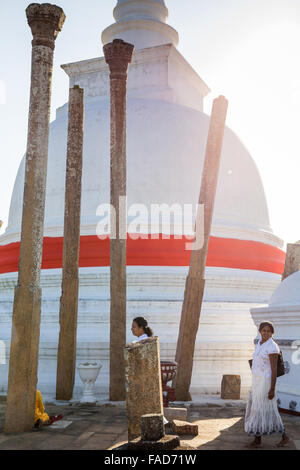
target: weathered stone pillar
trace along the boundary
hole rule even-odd
[[[176,400],[190,400],[189,390],[192,374],[194,352],[196,337],[198,329],[203,296],[205,281],[205,267],[213,213],[215,196],[216,193],[222,146],[225,124],[228,102],[223,96],[214,100],[208,136],[199,200],[199,205],[204,205],[204,242],[201,249],[193,250],[191,252],[189,272],[186,281],[176,353],[176,361],[178,364],[176,377],[172,383],[176,388]]]
[[[126,195],[126,86],[128,65],[131,61],[134,46],[116,38],[112,43],[107,44],[103,47],[106,62],[109,64],[110,72],[111,138],[110,182],[110,202],[115,210],[111,214],[110,263],[110,386],[109,390],[110,400],[114,401],[125,400],[124,356],[123,352],[126,342],[126,258],[127,214],[125,201]]]
[[[286,254],[284,271],[282,275],[282,281],[287,277],[297,271],[300,270],[300,241],[299,241],[295,243],[291,243],[287,244],[287,249]]]
[[[160,358],[159,342],[158,337],[149,337],[149,338],[135,343],[131,343],[127,345],[124,351],[125,363],[126,391],[126,403],[128,426],[128,441],[132,440],[141,435],[140,419],[143,415],[152,414],[163,414],[162,387],[161,381]]]
[[[37,377],[41,303],[40,272],[42,257],[43,233],[48,147],[52,74],[53,55],[55,40],[64,23],[65,17],[63,10],[55,5],[45,4],[30,4],[26,10],[27,18],[33,34],[32,49],[32,63],[30,101],[25,176],[19,268],[18,282],[15,292],[13,314],[8,385],[6,409],[5,432],[21,432],[31,429],[34,423],[35,396]]]
[[[56,395],[57,400],[71,400],[73,393],[76,359],[76,343],[79,281],[78,272],[80,237],[81,184],[82,178],[82,163],[84,120],[84,90],[76,85],[69,91],[69,116],[66,173],[65,202],[63,255],[62,288],[62,295],[60,301],[60,329],[58,349]]]

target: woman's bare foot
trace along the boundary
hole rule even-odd
[[[282,440],[277,444],[275,445],[278,447],[283,447],[289,443],[290,443],[290,438],[285,434],[282,435]]]
[[[247,445],[248,448],[258,448],[261,444],[261,438],[260,436],[256,436],[253,442]]]

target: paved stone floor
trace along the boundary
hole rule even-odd
[[[45,404],[46,410],[50,415],[62,413],[64,416],[63,420],[51,426],[21,434],[6,435],[3,431],[5,411],[5,403],[0,403],[0,450],[106,450],[110,450],[126,442],[127,438],[126,415],[124,403],[112,404],[99,402],[95,405],[74,403],[61,405],[57,404]],[[188,421],[199,424],[199,435],[193,438],[188,436],[181,439],[182,443],[199,450],[243,450],[252,439],[245,434],[243,429],[245,404],[222,403],[218,405],[217,400],[209,404],[201,403],[188,405]],[[272,449],[281,450],[300,450],[300,417],[282,414],[288,435],[293,439],[288,446],[282,449],[277,449],[275,445],[280,439],[279,435],[274,435],[263,438],[262,450]]]

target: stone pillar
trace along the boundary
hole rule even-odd
[[[300,241],[299,241],[295,243],[291,243],[287,244],[287,249],[286,254],[284,271],[282,275],[282,281],[287,277],[297,271],[300,270]]]
[[[124,358],[123,351],[126,344],[126,259],[127,217],[125,200],[126,196],[126,94],[127,70],[133,54],[133,47],[134,46],[116,38],[112,43],[107,44],[103,47],[106,62],[108,63],[110,71],[110,79],[111,135],[110,186],[110,204],[116,210],[111,213],[110,262],[110,383],[109,392],[110,400],[114,401],[125,400]]]
[[[20,432],[29,430],[34,425],[35,394],[37,382],[37,375],[40,323],[41,300],[40,277],[40,270],[42,258],[43,232],[49,129],[53,55],[56,38],[64,23],[65,17],[63,10],[55,5],[45,4],[30,4],[26,10],[27,18],[33,34],[31,83],[25,177],[18,282],[15,291],[12,324],[8,386],[6,406],[5,432]]]
[[[186,281],[176,353],[177,371],[173,384],[176,388],[176,400],[190,400],[189,389],[192,375],[193,361],[196,337],[198,329],[203,296],[205,281],[205,267],[213,213],[215,196],[216,193],[225,123],[228,103],[224,96],[221,96],[214,100],[211,117],[205,156],[199,200],[199,205],[204,205],[204,242],[202,248],[193,250],[191,252],[189,272]]]
[[[163,414],[162,390],[160,364],[160,359],[159,342],[158,337],[150,337],[137,343],[131,343],[127,345],[124,352],[125,362],[126,392],[126,404],[128,424],[128,441],[132,440],[141,435],[140,419],[143,415],[152,414]]]
[[[76,359],[76,343],[79,281],[78,272],[80,237],[81,186],[82,172],[83,135],[84,127],[84,90],[77,85],[69,91],[69,116],[66,173],[65,202],[63,255],[62,288],[62,295],[60,301],[60,329],[58,349],[56,395],[57,400],[71,400],[73,393]]]

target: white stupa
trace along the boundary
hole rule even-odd
[[[203,100],[210,90],[197,73],[177,50],[178,33],[165,23],[168,13],[164,0],[119,0],[114,11],[115,23],[103,31],[103,44],[119,37],[135,45],[134,59],[129,66],[127,108],[127,165],[128,219],[129,225],[137,215],[132,208],[134,204],[143,204],[150,212],[152,204],[191,204],[195,207],[198,200],[209,121],[209,116],[203,113]],[[240,374],[242,379],[242,395],[246,393],[250,385],[249,359],[252,353],[256,328],[248,309],[266,303],[279,282],[284,266],[283,242],[272,233],[262,181],[252,157],[235,134],[226,127],[206,273],[206,289],[195,351],[191,395],[220,392],[222,374]],[[97,238],[96,229],[101,217],[98,206],[109,201],[110,114],[109,101],[109,71],[104,57],[62,65],[70,80],[70,88],[76,83],[85,89],[85,124],[82,193],[79,310],[77,344],[77,360],[92,359],[104,364],[95,387],[99,396],[108,394],[109,370],[109,241]],[[146,216],[139,218],[141,233],[160,233],[159,238],[128,239],[127,271],[128,293],[128,341],[133,339],[130,330],[132,319],[136,316],[144,315],[160,339],[161,359],[174,361],[186,275],[188,270],[190,252],[185,249],[185,239],[175,238],[180,232],[179,224],[174,217],[170,238],[163,238],[164,226],[149,228]],[[56,120],[51,124],[48,167],[43,260],[41,278],[43,294],[38,387],[47,398],[55,397],[57,347],[59,330],[59,301],[61,293],[61,279],[67,127],[67,104],[57,110]],[[6,232],[0,238],[0,331],[7,348],[7,364],[10,343],[13,291],[17,277],[25,161],[23,157],[15,182]],[[0,371],[0,392],[5,393],[9,367],[1,366]],[[74,397],[78,397],[81,389],[80,379],[76,377]]]

